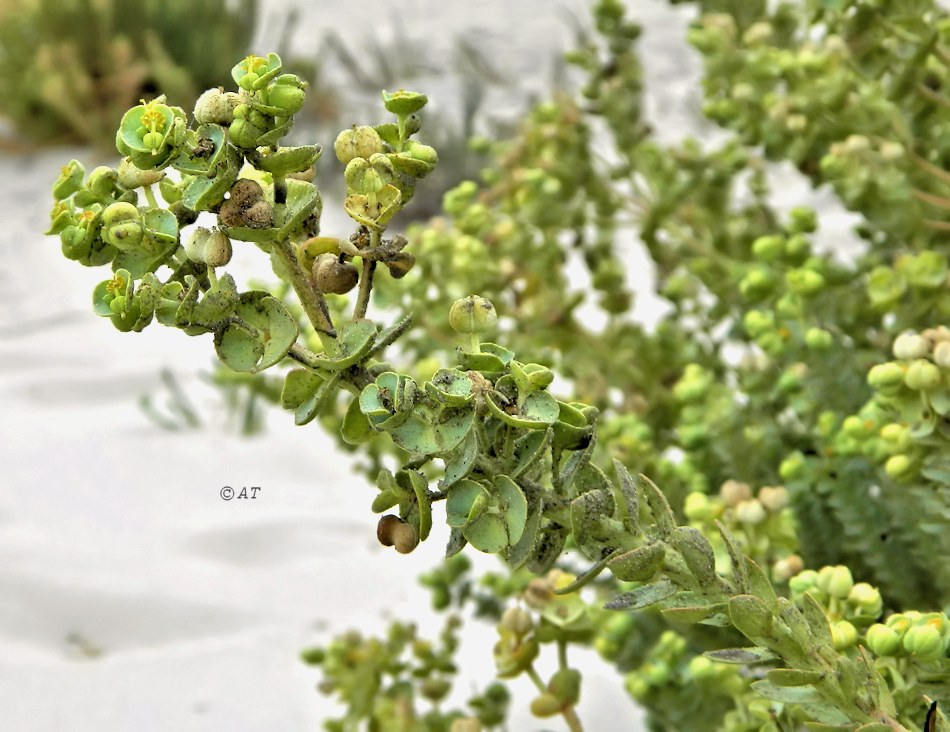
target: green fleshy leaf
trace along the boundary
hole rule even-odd
[[[751,647],[747,648],[742,648],[722,649],[705,652],[703,655],[712,660],[724,663],[739,665],[750,665],[768,662],[775,660],[776,656],[767,649],[759,647]]]
[[[676,521],[665,495],[650,479],[641,474],[640,478],[643,488],[644,496],[653,516],[654,523],[661,537],[668,537],[675,528]]]
[[[440,486],[444,490],[449,488],[468,475],[474,467],[478,452],[477,430],[470,430],[459,446],[445,456],[445,473]]]
[[[373,430],[368,418],[361,410],[360,405],[360,401],[358,397],[354,397],[351,401],[344,417],[341,429],[341,436],[344,442],[348,444],[355,445],[368,441],[373,435]]]
[[[527,518],[527,500],[520,487],[509,477],[505,475],[499,475],[494,478],[494,485],[505,522],[508,536],[507,545],[514,545],[519,541],[524,531]]]
[[[477,371],[487,373],[496,373],[505,370],[505,365],[501,358],[494,354],[488,353],[472,353],[463,351],[459,349],[457,353],[460,368],[466,370]]]
[[[496,513],[491,513],[486,511],[481,514],[473,521],[462,528],[462,532],[466,539],[475,549],[487,553],[499,553],[508,546],[508,531],[504,517]]]
[[[464,479],[455,484],[450,490],[446,501],[447,523],[451,528],[462,528],[468,521],[473,505],[479,496],[488,496],[488,491],[483,485],[472,480]]]
[[[262,291],[243,292],[234,315],[255,331],[237,323],[229,323],[215,333],[215,348],[220,358],[228,367],[240,372],[257,373],[277,363],[284,357],[296,340],[298,333],[297,323],[279,300]]]
[[[363,356],[369,352],[373,344],[377,331],[376,325],[369,320],[359,320],[347,323],[340,327],[338,337],[341,354],[338,358],[327,358],[326,354],[317,356],[313,361],[315,366],[329,370],[343,370],[358,363]]]
[[[227,146],[227,138],[226,131],[221,125],[210,123],[198,125],[196,130],[188,133],[186,145],[179,156],[172,165],[184,175],[208,176],[223,159]]]
[[[296,368],[289,371],[286,376],[281,394],[281,404],[284,409],[294,410],[313,396],[324,381],[322,377],[308,369],[302,368]]]
[[[767,681],[777,687],[794,687],[807,686],[816,683],[822,679],[822,673],[818,671],[811,671],[799,669],[785,668],[769,670],[766,675]]]
[[[321,149],[319,145],[295,147],[278,147],[277,151],[261,157],[258,168],[272,174],[283,175],[305,171],[315,164],[321,154]]]
[[[535,430],[520,438],[515,442],[514,453],[514,467],[508,472],[512,478],[516,478],[542,458],[551,442],[553,432],[549,429],[544,431]]]
[[[688,624],[698,624],[708,620],[714,616],[724,612],[727,607],[724,603],[699,606],[665,608],[661,612],[662,615],[668,622]]]
[[[604,605],[605,610],[634,610],[648,607],[668,598],[676,592],[676,588],[668,579],[663,579],[655,583],[649,584],[621,594],[613,598]]]
[[[619,492],[621,500],[617,502],[621,508],[620,512],[624,525],[625,530],[636,535],[640,533],[639,522],[639,498],[635,482],[626,467],[616,457],[613,462],[619,485]]]
[[[526,566],[533,574],[542,574],[548,571],[562,554],[569,532],[568,528],[560,526],[550,526],[542,529],[535,544],[533,553],[529,558]]]
[[[528,395],[521,409],[514,414],[509,413],[506,408],[498,403],[498,396],[493,393],[488,393],[486,401],[491,412],[497,417],[509,425],[522,429],[543,429],[555,422],[559,411],[557,400],[547,392],[537,391]]]
[[[540,495],[533,495],[530,491],[526,493],[527,507],[527,517],[521,538],[508,550],[507,561],[512,568],[517,568],[525,564],[534,553],[538,540],[542,514],[542,503]]]
[[[396,481],[407,493],[411,491],[415,498],[416,511],[411,514],[413,518],[417,518],[419,524],[414,526],[417,530],[420,541],[424,541],[430,533],[432,522],[431,504],[427,489],[428,485],[424,476],[416,470],[401,470],[396,475]]]
[[[649,581],[662,566],[665,554],[664,544],[658,542],[644,545],[614,557],[610,560],[608,567],[617,579],[624,581]]]
[[[448,406],[459,407],[470,403],[474,398],[473,384],[471,378],[464,373],[455,369],[439,369],[425,385],[426,392],[438,402]]]

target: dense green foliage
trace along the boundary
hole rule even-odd
[[[191,2],[187,0],[144,0],[137,2],[86,0],[1,0],[0,5],[0,63],[13,71],[0,78],[0,106],[21,133],[39,142],[89,142],[104,149],[112,146],[116,124],[128,107],[143,97],[150,98],[162,91],[183,104],[192,104],[202,90],[225,83],[233,58],[242,56],[249,50],[256,14],[257,0]]]
[[[117,170],[68,165],[54,186],[53,226],[67,257],[115,272],[94,291],[95,310],[122,330],[142,330],[154,320],[194,335],[210,332],[224,365],[251,378],[278,381],[281,403],[302,425],[315,419],[369,459],[380,542],[407,554],[427,538],[443,501],[450,537],[446,562],[423,576],[437,610],[467,610],[498,625],[495,659],[501,680],[526,674],[539,689],[530,709],[577,729],[582,677],[569,661],[572,645],[592,646],[618,669],[655,730],[947,729],[948,688],[950,509],[950,331],[941,324],[950,310],[944,208],[950,208],[945,87],[950,78],[950,19],[925,0],[828,0],[791,4],[722,0],[701,4],[689,38],[706,61],[704,112],[730,131],[718,145],[658,143],[641,115],[643,77],[635,49],[639,32],[617,0],[599,0],[594,11],[596,34],[568,57],[586,76],[580,92],[539,103],[512,139],[497,144],[481,182],[466,182],[445,195],[443,216],[387,238],[390,223],[438,161],[434,149],[418,141],[425,95],[402,91],[382,97],[394,121],[344,130],[335,142],[355,233],[337,238],[319,232],[320,196],[310,180],[320,148],[279,146],[303,103],[304,85],[275,56],[246,58],[231,71],[241,91],[203,94],[192,119],[162,98],[131,108],[122,119],[116,145],[126,158]],[[497,682],[469,701],[467,709],[448,708],[460,620],[451,616],[438,644],[397,623],[386,640],[352,634],[305,654],[346,708],[333,730],[478,730],[503,724],[509,697]],[[789,161],[816,185],[827,184],[859,218],[860,251],[848,257],[822,239],[821,221],[809,208],[779,211],[770,194],[772,161]],[[653,329],[634,322],[625,264],[639,237],[656,267],[656,288],[670,307]],[[233,240],[253,243],[269,256],[279,287],[242,292],[226,273]],[[505,560],[505,572],[474,578],[463,551],[467,545]],[[557,670],[544,679],[534,664],[544,645],[556,650]],[[192,226],[202,210],[218,218],[213,229]]]

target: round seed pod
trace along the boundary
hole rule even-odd
[[[246,178],[240,178],[231,186],[229,200],[234,202],[243,208],[246,208],[264,197],[263,189],[257,181]]]
[[[355,158],[368,158],[374,154],[383,152],[383,143],[378,133],[374,128],[366,126],[359,126],[341,132],[334,143],[334,151],[340,161],[345,165]]]
[[[225,266],[230,260],[232,253],[231,243],[228,237],[219,229],[215,228],[210,230],[203,227],[196,227],[191,236],[184,244],[186,256],[192,261],[206,264],[211,267]]]
[[[449,324],[457,333],[483,333],[494,327],[497,322],[497,315],[492,303],[483,297],[472,295],[467,297],[456,300],[450,308],[449,319]]]
[[[345,294],[354,288],[358,282],[359,276],[358,269],[350,262],[341,262],[337,255],[326,253],[317,257],[314,263],[312,271],[315,284],[323,293],[338,294]]]
[[[395,527],[403,523],[402,519],[394,515],[389,514],[381,517],[377,525],[377,538],[383,546],[393,546],[395,540],[394,535]]]
[[[206,91],[197,99],[193,113],[196,122],[200,124],[211,123],[230,125],[234,118],[234,109],[238,103],[238,96],[230,92],[225,92],[221,86]]]
[[[232,255],[232,248],[230,240],[220,229],[214,228],[211,233],[205,245],[204,255],[206,264],[211,267],[219,267],[228,264]]]
[[[405,554],[411,553],[419,544],[419,537],[417,532],[413,526],[404,522],[395,526],[393,532],[393,542],[398,553]]]
[[[221,206],[218,212],[219,219],[222,224],[226,226],[244,226],[243,211],[240,205],[234,199],[227,199]]]
[[[242,217],[245,225],[251,228],[260,229],[271,227],[274,222],[274,213],[273,206],[265,200],[258,200],[245,209]]]
[[[398,252],[392,259],[384,262],[388,268],[391,276],[396,279],[402,278],[411,270],[415,263],[415,258],[412,254],[405,252]]]

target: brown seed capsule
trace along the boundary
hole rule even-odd
[[[324,293],[337,294],[345,294],[354,288],[358,282],[359,276],[358,269],[350,262],[341,262],[337,255],[326,253],[316,257],[312,270],[315,285]]]
[[[221,224],[228,226],[244,226],[243,212],[241,206],[232,199],[228,199],[221,206],[218,213]]]
[[[415,549],[419,542],[419,538],[417,532],[410,524],[403,522],[394,527],[393,533],[394,545],[398,553],[406,554],[410,553]]]
[[[256,202],[263,199],[264,193],[262,188],[258,182],[251,179],[241,178],[236,181],[230,190],[230,196],[229,200],[234,202],[243,208],[247,208]]]
[[[389,514],[381,517],[377,526],[377,537],[380,543],[384,546],[393,546],[394,542],[394,533],[397,526],[403,523],[402,519],[394,515]]]
[[[260,229],[267,228],[273,225],[274,221],[274,213],[273,206],[265,200],[258,200],[243,211],[243,218],[245,225],[251,228]]]
[[[392,259],[385,262],[392,277],[398,279],[403,277],[413,268],[415,261],[415,256],[406,252],[398,252]]]

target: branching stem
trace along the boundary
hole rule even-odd
[[[332,323],[327,305],[322,293],[314,287],[304,273],[288,239],[283,239],[273,244],[274,252],[285,267],[293,287],[311,323],[315,329],[328,355],[337,356],[341,349],[336,339],[337,333]]]
[[[358,296],[354,311],[353,320],[365,318],[369,303],[376,266],[376,261],[372,259],[365,259],[363,263],[362,275],[360,279]],[[374,249],[379,245],[380,239],[380,233],[377,229],[370,232],[370,248]]]

